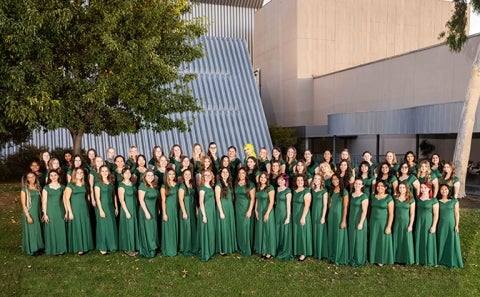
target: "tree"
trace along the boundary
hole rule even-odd
[[[285,153],[287,149],[292,146],[295,146],[297,142],[297,137],[293,135],[295,135],[296,130],[293,128],[281,127],[271,125],[273,126],[269,126],[269,130],[273,146],[278,146]]]
[[[202,45],[196,40],[206,31],[201,19],[188,20],[184,16],[192,10],[189,0],[34,0],[3,0],[0,5],[0,81],[1,113],[9,122],[25,127],[29,132],[40,127],[49,130],[65,127],[71,133],[75,153],[79,153],[82,138],[85,133],[99,134],[103,131],[113,136],[122,132],[133,133],[142,128],[151,128],[157,131],[168,130],[176,128],[182,131],[188,130],[190,123],[177,115],[184,112],[201,110],[195,98],[191,94],[187,84],[196,76],[181,70],[183,65],[203,56]]]
[[[471,72],[471,77],[468,85],[467,92],[459,122],[459,127],[457,135],[454,156],[454,161],[456,173],[460,180],[461,185],[459,197],[465,197],[465,184],[473,134],[476,112],[480,95],[480,43],[477,47],[476,56],[473,62]],[[454,11],[451,18],[446,24],[447,32],[440,33],[440,38],[446,37],[446,43],[453,52],[460,52],[467,40],[466,26],[467,22],[467,14],[468,10],[467,0],[454,0]],[[480,12],[480,0],[471,0],[470,3],[474,12]]]

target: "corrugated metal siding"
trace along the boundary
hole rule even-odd
[[[199,2],[204,3],[221,5],[232,6],[244,7],[251,8],[260,9],[263,5],[263,0],[192,0],[192,2]]]
[[[251,57],[253,52],[254,18],[254,14],[255,10],[252,6],[244,5],[235,6],[233,3],[245,3],[262,2],[260,1],[204,1],[210,3],[197,3],[197,5],[193,5],[192,14],[187,16],[187,19],[197,17],[206,17],[208,24],[208,30],[206,36],[238,38],[246,40],[248,49]],[[221,2],[226,4],[218,4]]]
[[[388,134],[445,134],[458,132],[458,124],[461,112],[463,106],[463,102],[449,103],[414,107],[410,108],[386,111],[378,111],[347,113],[328,115],[328,131],[329,135],[345,136],[357,135]],[[480,132],[480,112],[477,110],[474,132]]]
[[[84,135],[82,145],[83,149],[96,148],[101,156],[105,156],[107,147],[111,146],[116,148],[118,154],[127,155],[129,145],[137,145],[140,153],[145,154],[149,159],[153,145],[161,145],[167,154],[172,144],[179,144],[183,149],[185,155],[190,155],[193,144],[197,142],[201,144],[205,150],[209,142],[213,141],[217,142],[220,154],[226,154],[228,146],[233,145],[237,147],[239,156],[243,156],[243,144],[252,143],[257,148],[264,146],[270,149],[272,145],[264,112],[253,74],[245,41],[238,39],[205,37],[200,40],[204,45],[205,57],[186,66],[186,71],[197,73],[198,77],[191,85],[193,95],[200,100],[205,111],[197,113],[188,113],[172,116],[177,118],[181,116],[193,121],[190,132],[180,132],[175,130],[158,133],[148,130],[143,130],[136,134],[123,134],[116,136],[109,136],[103,132],[100,136]],[[66,129],[59,129],[52,132],[35,132],[30,143],[37,146],[47,146],[51,149],[58,147],[72,147],[71,137]],[[3,149],[3,154],[9,154],[17,150],[17,146]]]

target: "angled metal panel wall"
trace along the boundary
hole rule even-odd
[[[263,0],[192,0],[192,2],[198,2],[205,3],[222,5],[235,6],[253,8],[260,9],[263,5]]]
[[[206,53],[205,57],[187,65],[185,71],[197,73],[198,77],[191,85],[193,95],[200,100],[199,104],[205,108],[203,112],[172,115],[176,118],[183,117],[193,121],[190,132],[180,132],[175,130],[158,133],[148,130],[143,130],[136,134],[122,134],[118,136],[109,136],[103,132],[100,136],[88,135],[83,136],[82,149],[95,148],[101,156],[105,156],[107,147],[111,146],[116,148],[118,154],[127,155],[129,146],[135,145],[139,148],[139,152],[150,158],[152,147],[160,144],[167,154],[172,144],[180,144],[186,155],[191,155],[191,149],[194,143],[199,142],[205,150],[210,141],[216,141],[219,149],[219,154],[226,154],[227,147],[231,145],[236,146],[240,156],[243,156],[243,144],[252,143],[257,149],[265,145],[269,150],[272,146],[267,124],[259,94],[255,82],[245,41],[238,39],[205,37],[201,39]],[[37,146],[47,146],[51,149],[58,147],[72,147],[71,137],[66,129],[59,129],[51,132],[35,132],[30,143]],[[9,154],[17,150],[17,147],[3,148],[2,154]]]
[[[206,36],[221,37],[240,38],[246,40],[248,49],[251,57],[253,52],[254,16],[255,8],[251,7],[259,1],[205,1],[211,3],[195,3],[193,6],[192,14],[186,18],[199,17],[205,17],[209,25]]]

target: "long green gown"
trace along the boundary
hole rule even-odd
[[[29,255],[34,255],[38,251],[44,248],[44,243],[42,235],[40,216],[41,212],[41,208],[40,195],[38,191],[32,190],[28,190],[31,198],[31,204],[27,205],[27,208],[29,205],[29,213],[33,221],[33,224],[28,224],[26,215],[23,212],[22,219],[23,228],[22,237],[22,250]],[[26,187],[22,187],[21,192],[27,193]]]
[[[369,245],[370,243],[370,263],[387,264],[394,264],[393,247],[393,238],[392,233],[388,234],[385,234],[385,230],[388,222],[388,204],[393,201],[392,196],[388,195],[382,199],[377,199],[374,195],[371,200],[371,211],[369,224],[370,228]]]
[[[214,256],[215,252],[215,197],[214,190],[210,187],[204,186],[206,185],[201,185],[198,192],[205,191],[204,200],[204,204],[205,214],[207,219],[207,223],[203,223],[203,216],[200,209],[198,215],[198,233],[199,253],[201,261],[207,261]]]
[[[46,185],[44,189],[47,193],[47,203],[46,214],[48,215],[49,221],[44,223],[44,228],[45,250],[46,254],[53,255],[62,254],[67,252],[67,241],[66,224],[64,219],[65,209],[63,202],[63,192],[66,187],[62,185],[56,189],[51,188],[50,185]]]
[[[144,210],[140,207],[138,211],[139,235],[139,251],[141,256],[147,258],[152,258],[156,255],[156,251],[159,247],[158,224],[157,225],[158,215],[158,209],[159,193],[158,189],[154,188],[147,187],[144,183],[141,183],[138,190],[145,192],[144,201],[151,218],[147,221]]]
[[[131,252],[137,251],[139,248],[138,218],[138,210],[137,189],[135,185],[127,185],[122,182],[119,184],[119,188],[124,188],[124,198],[127,209],[131,216],[131,218],[127,220],[126,214],[123,208],[120,208],[119,229],[119,249],[124,251]]]
[[[163,256],[172,257],[177,255],[178,247],[178,233],[179,229],[178,222],[178,184],[170,188],[165,202],[166,209],[165,211],[168,217],[167,221],[162,221],[162,233],[161,248]],[[162,185],[162,189],[166,189],[166,185]]]
[[[256,199],[258,215],[258,219],[256,221],[255,230],[255,234],[254,249],[256,253],[261,254],[269,254],[272,256],[276,256],[276,245],[275,222],[275,213],[273,207],[270,213],[267,222],[264,222],[263,218],[268,208],[269,202],[269,193],[275,189],[271,185],[267,188],[256,192]]]
[[[71,189],[71,193],[70,202],[73,215],[73,220],[67,222],[67,240],[69,252],[86,252],[94,248],[90,219],[89,210],[86,198],[87,189],[85,185],[80,186],[70,183],[66,187]]]
[[[364,192],[369,199],[371,196],[372,185],[374,180],[375,180],[375,176],[373,174],[372,176],[365,178],[362,179],[364,184]]]
[[[276,195],[275,212],[275,229],[277,244],[277,258],[283,260],[293,259],[292,225],[292,218],[290,218],[290,222],[288,224],[284,224],[287,217],[287,200],[286,198],[288,194],[292,194],[290,188],[286,188],[282,191],[277,191]]]
[[[179,238],[179,252],[186,256],[191,256],[197,254],[198,250],[197,241],[197,222],[195,202],[195,189],[186,187],[185,184],[181,184],[179,189],[182,189],[184,192],[184,201],[185,208],[187,215],[187,220],[183,219],[182,211],[179,211],[179,227],[180,231]]]
[[[293,191],[292,200],[292,230],[293,254],[297,256],[303,255],[306,256],[311,256],[313,252],[312,251],[312,224],[310,210],[307,213],[305,217],[305,224],[302,226],[300,222],[305,205],[304,198],[306,194],[310,193],[310,188],[304,188],[301,192]]]
[[[104,184],[98,181],[94,186],[100,188],[100,202],[103,210],[105,214],[105,218],[100,217],[100,214],[98,214],[96,226],[96,246],[97,250],[102,251],[110,251],[114,252],[118,250],[118,231],[115,213],[115,207],[113,194],[114,188],[114,183]],[[98,208],[99,206],[97,204],[97,210],[99,213]]]
[[[323,200],[324,194],[328,192],[325,188],[317,191],[312,189],[312,203],[311,207],[312,225],[312,239],[313,257],[319,259],[328,258],[328,246],[326,216],[325,217],[325,221],[322,225],[321,222],[322,215],[324,208]]]
[[[450,267],[454,267],[463,268],[463,263],[460,242],[459,233],[455,232],[455,223],[454,208],[458,201],[453,198],[445,202],[439,201],[439,218],[437,228],[438,257],[438,264]]]
[[[227,191],[227,196],[224,198],[220,198],[221,203],[223,211],[225,218],[223,219],[220,218],[220,213],[221,212],[217,211],[216,218],[216,231],[215,235],[216,239],[216,252],[227,254],[235,252],[237,249],[236,228],[235,223],[235,215],[232,197],[232,192],[230,188]],[[217,183],[217,187],[221,187],[221,183]]]
[[[357,197],[350,195],[349,205],[349,209],[348,232],[349,237],[348,241],[349,245],[349,264],[352,266],[361,266],[367,264],[367,233],[368,235],[367,226],[367,219],[365,219],[362,226],[362,230],[358,230],[358,226],[360,222],[363,210],[362,205],[364,201],[369,199],[366,193],[364,193]]]
[[[436,233],[429,233],[433,222],[433,205],[438,203],[437,198],[425,200],[417,199],[416,202],[416,211],[415,244],[415,263],[430,266],[436,266],[438,262]]]
[[[393,240],[394,262],[397,263],[410,265],[415,263],[414,252],[413,231],[408,232],[407,228],[408,228],[410,221],[410,210],[411,204],[415,203],[414,199],[409,203],[405,201],[401,201],[395,198],[394,201],[395,205],[395,209],[394,222],[392,232],[393,236]]]
[[[342,229],[341,226],[343,207],[343,197],[348,195],[348,191],[344,189],[343,193],[332,193],[329,198],[329,209],[327,218],[328,258],[329,260],[337,265],[344,265],[348,264],[349,257],[348,254],[348,235],[347,228]]]
[[[252,247],[254,240],[254,218],[255,216],[253,208],[250,218],[245,217],[250,205],[250,197],[247,193],[247,185],[236,185],[234,189],[235,199],[235,213],[236,231],[238,250],[240,254],[247,257],[252,254]]]

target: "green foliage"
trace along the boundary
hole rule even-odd
[[[425,139],[424,139],[420,142],[419,147],[419,148],[421,151],[422,156],[426,157],[424,158],[429,158],[430,154],[434,151],[436,147],[427,140]]]
[[[276,126],[269,126],[269,130],[273,146],[279,146],[284,153],[286,151],[288,147],[295,146],[298,140],[298,139],[295,135],[296,130],[293,128],[282,127]]]
[[[2,233],[0,240],[1,267],[3,276],[0,280],[0,296],[169,296],[370,296],[479,296],[480,292],[478,281],[480,274],[480,233],[478,226],[479,209],[461,209],[460,236],[465,268],[461,269],[450,269],[443,267],[427,267],[416,265],[387,265],[380,267],[370,264],[361,267],[339,266],[334,265],[325,260],[315,260],[310,257],[304,262],[271,260],[263,261],[257,254],[247,258],[234,253],[225,257],[217,256],[207,262],[202,262],[196,257],[179,256],[167,259],[160,254],[153,259],[131,258],[120,252],[112,253],[107,256],[101,256],[99,252],[93,251],[83,256],[68,254],[61,256],[28,256],[21,252],[21,231],[22,225],[18,186],[10,193],[4,193],[2,184],[0,191],[0,229]]]
[[[0,115],[15,124],[22,125],[29,130],[42,126],[47,129],[67,128],[73,136],[88,133],[98,134],[104,131],[112,135],[124,132],[135,132],[142,128],[150,128],[159,131],[177,128],[183,131],[188,129],[189,123],[175,114],[201,110],[187,85],[195,76],[181,71],[182,64],[200,58],[203,54],[202,45],[195,40],[206,31],[200,20],[186,20],[183,16],[192,9],[188,0],[140,0],[122,1],[98,0],[94,1],[74,0],[70,1],[54,0],[5,0],[0,3],[0,96],[4,99],[0,103]]]
[[[445,42],[449,47],[451,51],[456,52],[460,52],[467,40],[467,35],[466,28],[467,24],[468,6],[467,2],[469,2],[472,7],[473,11],[479,13],[480,11],[480,0],[473,0],[469,1],[465,0],[454,0],[454,10],[450,19],[446,24],[446,31],[441,32],[439,35],[439,39],[445,38]]]
[[[22,175],[29,171],[29,166],[32,161],[40,159],[40,152],[45,151],[50,151],[48,147],[38,147],[31,145],[21,145],[18,151],[0,160],[0,181],[18,181],[21,179]],[[72,151],[68,148],[62,148],[58,147],[51,151],[51,156],[59,159],[62,164],[63,159],[63,155],[65,151]]]

